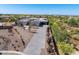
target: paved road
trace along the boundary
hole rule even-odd
[[[35,33],[28,45],[23,52],[28,55],[40,55],[42,51],[41,50],[46,47],[45,46],[46,35],[46,31],[47,25],[42,26],[44,27],[39,27],[39,30],[38,28],[37,33]]]

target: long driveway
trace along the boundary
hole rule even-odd
[[[40,55],[42,52],[43,54],[42,49],[45,48],[46,35],[46,30],[48,26],[46,25],[42,26],[44,27],[39,27],[39,28],[32,38],[31,40],[23,52],[28,55]]]

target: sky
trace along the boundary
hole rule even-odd
[[[41,14],[54,15],[79,15],[79,4],[0,4],[0,14]]]

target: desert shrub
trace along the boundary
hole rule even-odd
[[[59,42],[58,44],[58,48],[59,48],[62,54],[69,54],[73,53],[74,49],[73,48],[70,44],[63,42]]]
[[[72,26],[78,27],[79,25],[79,21],[76,19],[72,18],[68,20],[67,23],[68,24]]]
[[[49,20],[49,26],[50,26],[52,31],[52,35],[53,35],[55,40],[56,40],[58,47],[59,51],[60,49],[62,53],[65,54],[70,54],[74,51],[73,47],[69,44],[69,34],[67,30],[68,29],[61,25],[65,24],[64,23],[64,20],[60,21],[57,19],[53,17],[50,17]],[[70,24],[72,21],[75,25],[76,23],[75,21],[75,24],[73,20],[71,21],[70,19]],[[65,21],[66,21],[66,20],[65,19]]]
[[[67,32],[66,29],[61,27],[62,24],[57,21],[58,20],[52,19],[54,20],[50,21],[49,20],[51,28],[53,33],[52,34],[56,40],[62,42],[60,41],[65,41],[66,40],[68,35],[67,36]]]

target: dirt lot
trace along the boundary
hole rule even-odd
[[[0,51],[4,50],[2,51],[6,50],[13,51],[23,51],[24,49],[30,41],[34,33],[35,29],[32,29],[33,32],[29,32],[28,30],[25,30],[21,27],[16,26],[16,27],[13,28],[11,32],[7,29],[0,29]]]

